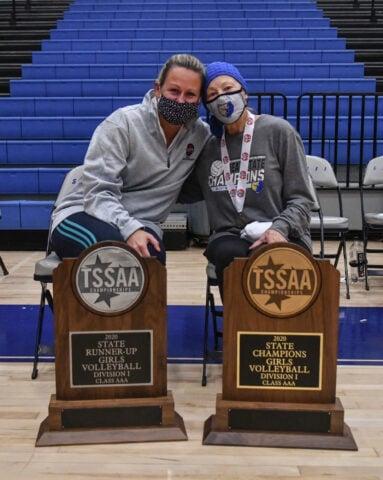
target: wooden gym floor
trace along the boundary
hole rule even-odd
[[[55,391],[54,363],[40,363],[38,379],[30,380],[31,363],[2,363],[0,365],[0,479],[58,480],[65,479],[85,480],[90,479],[110,480],[118,478],[140,480],[148,479],[255,480],[323,480],[329,478],[336,480],[383,480],[383,366],[339,365],[337,371],[337,394],[345,410],[345,421],[352,431],[359,451],[217,446],[202,446],[203,425],[207,418],[215,412],[215,397],[221,390],[221,365],[208,365],[208,386],[201,387],[201,365],[173,364],[168,365],[168,387],[173,393],[176,410],[184,420],[188,436],[188,441],[64,446],[35,448],[36,437],[40,424],[47,416],[50,396]],[[191,248],[185,251],[168,252],[168,305],[203,305],[205,294],[205,261],[200,248]],[[34,263],[43,252],[0,252],[10,273],[7,277],[0,276],[0,304],[24,305],[39,303],[40,286],[32,280]],[[361,284],[351,286],[351,300],[345,299],[345,286],[341,283],[340,306],[361,307],[383,307],[383,278],[372,278],[370,291],[366,292]]]

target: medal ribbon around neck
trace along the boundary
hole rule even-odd
[[[225,133],[223,133],[221,140],[221,157],[226,186],[234,206],[238,213],[242,212],[245,200],[246,193],[247,177],[252,140],[255,121],[255,116],[249,112],[248,113],[245,129],[243,134],[241,152],[239,175],[237,187],[232,180],[230,169],[230,160],[225,137]]]

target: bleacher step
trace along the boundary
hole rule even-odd
[[[317,3],[319,7],[326,10],[347,11],[352,11],[357,13],[363,10],[367,10],[370,11],[371,7],[371,0],[348,0],[344,1],[324,0],[319,0],[315,3]],[[375,0],[375,7],[379,9],[383,9],[383,4],[382,0]]]
[[[383,37],[378,39],[360,38],[361,37],[358,38],[346,39],[347,46],[350,48],[355,49],[361,50],[366,49],[377,49],[381,50],[382,53],[383,51]]]
[[[381,62],[369,62],[369,64],[365,66],[365,73],[370,76],[381,75],[383,74],[383,61],[379,61]]]
[[[35,20],[39,22],[52,22],[57,20],[63,18],[63,13],[58,13],[51,11],[53,12],[38,12],[37,16],[33,15],[29,13],[19,12],[17,14],[16,20],[16,24],[22,24],[27,22],[32,24]],[[0,23],[9,23],[11,18],[11,12],[0,12]]]
[[[374,77],[376,80],[376,92],[379,93],[383,93],[383,76],[374,76]]]
[[[0,78],[8,77],[11,78],[21,77],[21,65],[17,63],[0,63]]]
[[[44,39],[49,38],[50,34],[50,31],[38,30],[20,30],[18,29],[6,30],[0,29],[0,41],[9,41],[7,40],[16,41],[21,41],[19,40],[26,41],[38,41]]]
[[[376,28],[381,27],[383,24],[382,18],[376,22],[371,22],[371,16],[369,13],[368,15],[355,17],[354,15],[348,15],[342,13],[338,15],[333,14],[331,20],[330,19],[331,26],[342,28]]]
[[[61,4],[55,0],[55,2],[48,2],[44,4],[39,4],[33,1],[31,2],[31,6],[28,10],[25,1],[20,5],[16,7],[16,15],[21,14],[25,15],[27,14],[36,16],[41,13],[53,13],[60,12],[68,7],[71,2],[65,2]],[[0,14],[5,15],[12,12],[12,0],[10,3],[9,1],[5,3],[0,3]]]
[[[21,51],[31,51],[40,50],[41,46],[41,42],[37,40],[9,40],[5,41],[0,41],[0,52]]]
[[[23,31],[24,30],[48,30],[56,27],[56,21],[42,21],[29,19],[28,21],[19,21],[14,25],[10,25],[9,18],[5,20],[0,18],[0,28],[2,32],[6,31],[15,30]]]
[[[374,39],[382,39],[383,35],[382,28],[367,28],[365,27],[361,28],[357,28],[351,27],[349,28],[338,28],[339,35],[351,39],[355,38],[360,39],[367,39],[372,42]]]
[[[1,79],[0,77],[0,97],[7,96],[9,95],[9,81],[10,79],[6,77],[2,77]]]
[[[24,63],[30,63],[32,59],[32,52],[28,51],[8,51],[6,52],[0,52],[0,65],[6,63],[10,63],[10,59],[13,62],[21,64]]]

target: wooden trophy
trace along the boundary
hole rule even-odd
[[[336,396],[336,382],[339,304],[339,273],[328,260],[316,260],[302,248],[289,243],[278,243],[262,247],[247,259],[236,259],[225,269],[224,286],[223,358],[223,388],[216,400],[216,413],[205,421],[203,444],[312,448],[352,450],[358,450],[349,428],[344,422],[344,412],[341,402]]]
[[[65,259],[54,272],[53,283],[54,293],[56,394],[51,396],[48,417],[41,423],[35,446],[104,443],[188,440],[182,418],[174,411],[174,403],[171,391],[167,391],[167,335],[166,270],[155,257],[141,258],[125,244],[117,242],[101,242],[85,250],[78,259]]]

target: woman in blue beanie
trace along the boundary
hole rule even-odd
[[[221,296],[223,291],[223,269],[236,257],[247,257],[259,246],[276,242],[293,242],[311,251],[311,242],[309,226],[310,212],[313,202],[310,190],[304,149],[300,136],[287,121],[270,115],[255,115],[247,108],[248,90],[246,81],[234,65],[224,62],[215,62],[207,66],[203,95],[204,102],[211,115],[210,123],[213,136],[205,148],[196,168],[198,182],[207,205],[209,220],[212,231],[205,254],[209,261],[215,265]]]

